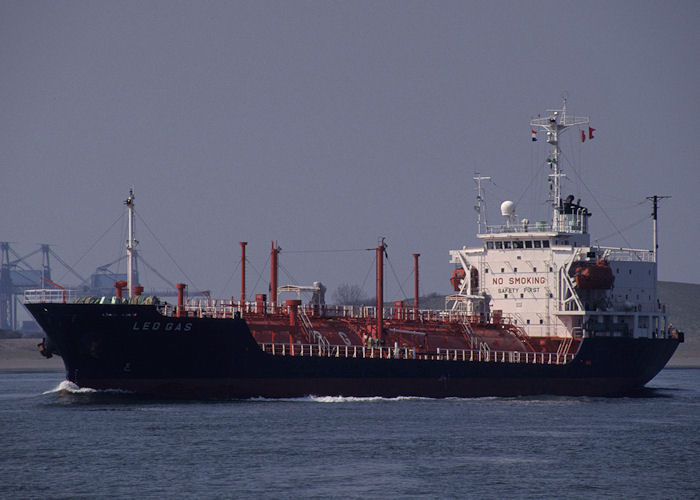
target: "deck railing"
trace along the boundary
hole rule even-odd
[[[43,302],[60,303],[73,302],[78,297],[78,293],[76,290],[62,289],[37,289],[33,290],[26,290],[24,293],[24,303],[36,303]]]
[[[289,308],[280,304],[273,308],[270,303],[260,304],[253,302],[247,302],[242,305],[224,300],[193,300],[186,303],[183,307],[182,314],[194,317],[206,317],[231,318],[238,313],[243,317],[265,314],[285,316],[289,314]],[[390,319],[412,320],[423,322],[437,321],[444,322],[462,322],[476,319],[462,311],[430,310],[414,310],[410,308],[388,308],[383,309],[383,318]],[[325,306],[321,308],[310,306],[303,306],[298,309],[309,317],[313,325],[313,319],[319,317],[328,318],[351,319],[355,318],[368,319],[376,318],[376,307],[368,306]],[[175,304],[161,304],[161,312],[167,316],[175,315],[177,307]],[[505,315],[501,317],[501,322],[509,322]]]
[[[483,350],[457,349],[445,349],[439,348],[434,352],[418,352],[415,348],[401,347],[376,347],[348,345],[290,344],[286,343],[259,343],[260,348],[267,354],[278,356],[358,358],[430,360],[437,360],[465,362],[524,363],[531,364],[565,364],[573,360],[575,355],[570,353],[557,353]]]
[[[611,261],[653,262],[654,262],[654,255],[652,250],[644,249],[619,248],[613,247],[597,247],[604,252],[603,256]]]

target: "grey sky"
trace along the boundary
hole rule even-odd
[[[372,252],[291,253],[295,250],[368,248],[376,246],[378,236],[386,236],[390,260],[407,295],[412,296],[411,252],[420,252],[422,291],[444,293],[449,289],[448,249],[476,242],[473,171],[493,176],[486,192],[491,222],[501,221],[497,208],[504,199],[518,201],[518,215],[537,221],[550,215],[545,199],[544,141],[530,142],[529,118],[559,104],[562,91],[568,91],[570,111],[590,116],[596,139],[581,144],[572,130],[564,144],[566,188],[590,207],[593,239],[608,236],[601,244],[651,248],[651,222],[641,222],[651,209],[645,197],[654,194],[673,196],[661,205],[660,279],[700,283],[700,225],[697,220],[700,182],[698,63],[700,8],[699,2],[127,2],[4,2],[0,3],[0,166],[3,181],[0,237],[25,254],[46,241],[68,262],[75,263],[122,212],[129,186],[135,186],[137,210],[197,287],[225,296],[239,294],[238,241],[248,240],[248,257],[264,277],[249,268],[248,293],[266,293],[270,239],[281,244],[281,283],[324,281],[332,292],[341,282],[361,284],[373,295]],[[86,276],[124,251],[119,224],[75,267]],[[186,281],[142,225],[138,227],[141,254],[173,281]],[[392,299],[403,296],[389,267],[386,297]],[[610,221],[620,230],[637,223],[620,237]]]

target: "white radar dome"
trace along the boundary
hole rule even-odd
[[[509,217],[514,215],[515,213],[515,205],[513,201],[504,201],[501,205],[501,214],[505,217]]]

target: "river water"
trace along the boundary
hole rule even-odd
[[[26,373],[0,374],[0,416],[2,452],[0,456],[0,498],[377,498],[700,498],[700,369],[665,369],[651,382],[643,396],[622,398],[542,397],[455,399],[394,398],[316,398],[203,402],[152,401],[117,392],[76,391],[59,373]]]

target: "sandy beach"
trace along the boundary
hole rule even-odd
[[[35,338],[19,338],[15,339],[0,339],[0,372],[25,372],[30,371],[34,372],[38,371],[59,372],[65,371],[61,356],[55,356],[49,359],[44,358],[39,352],[37,345],[42,340]]]

